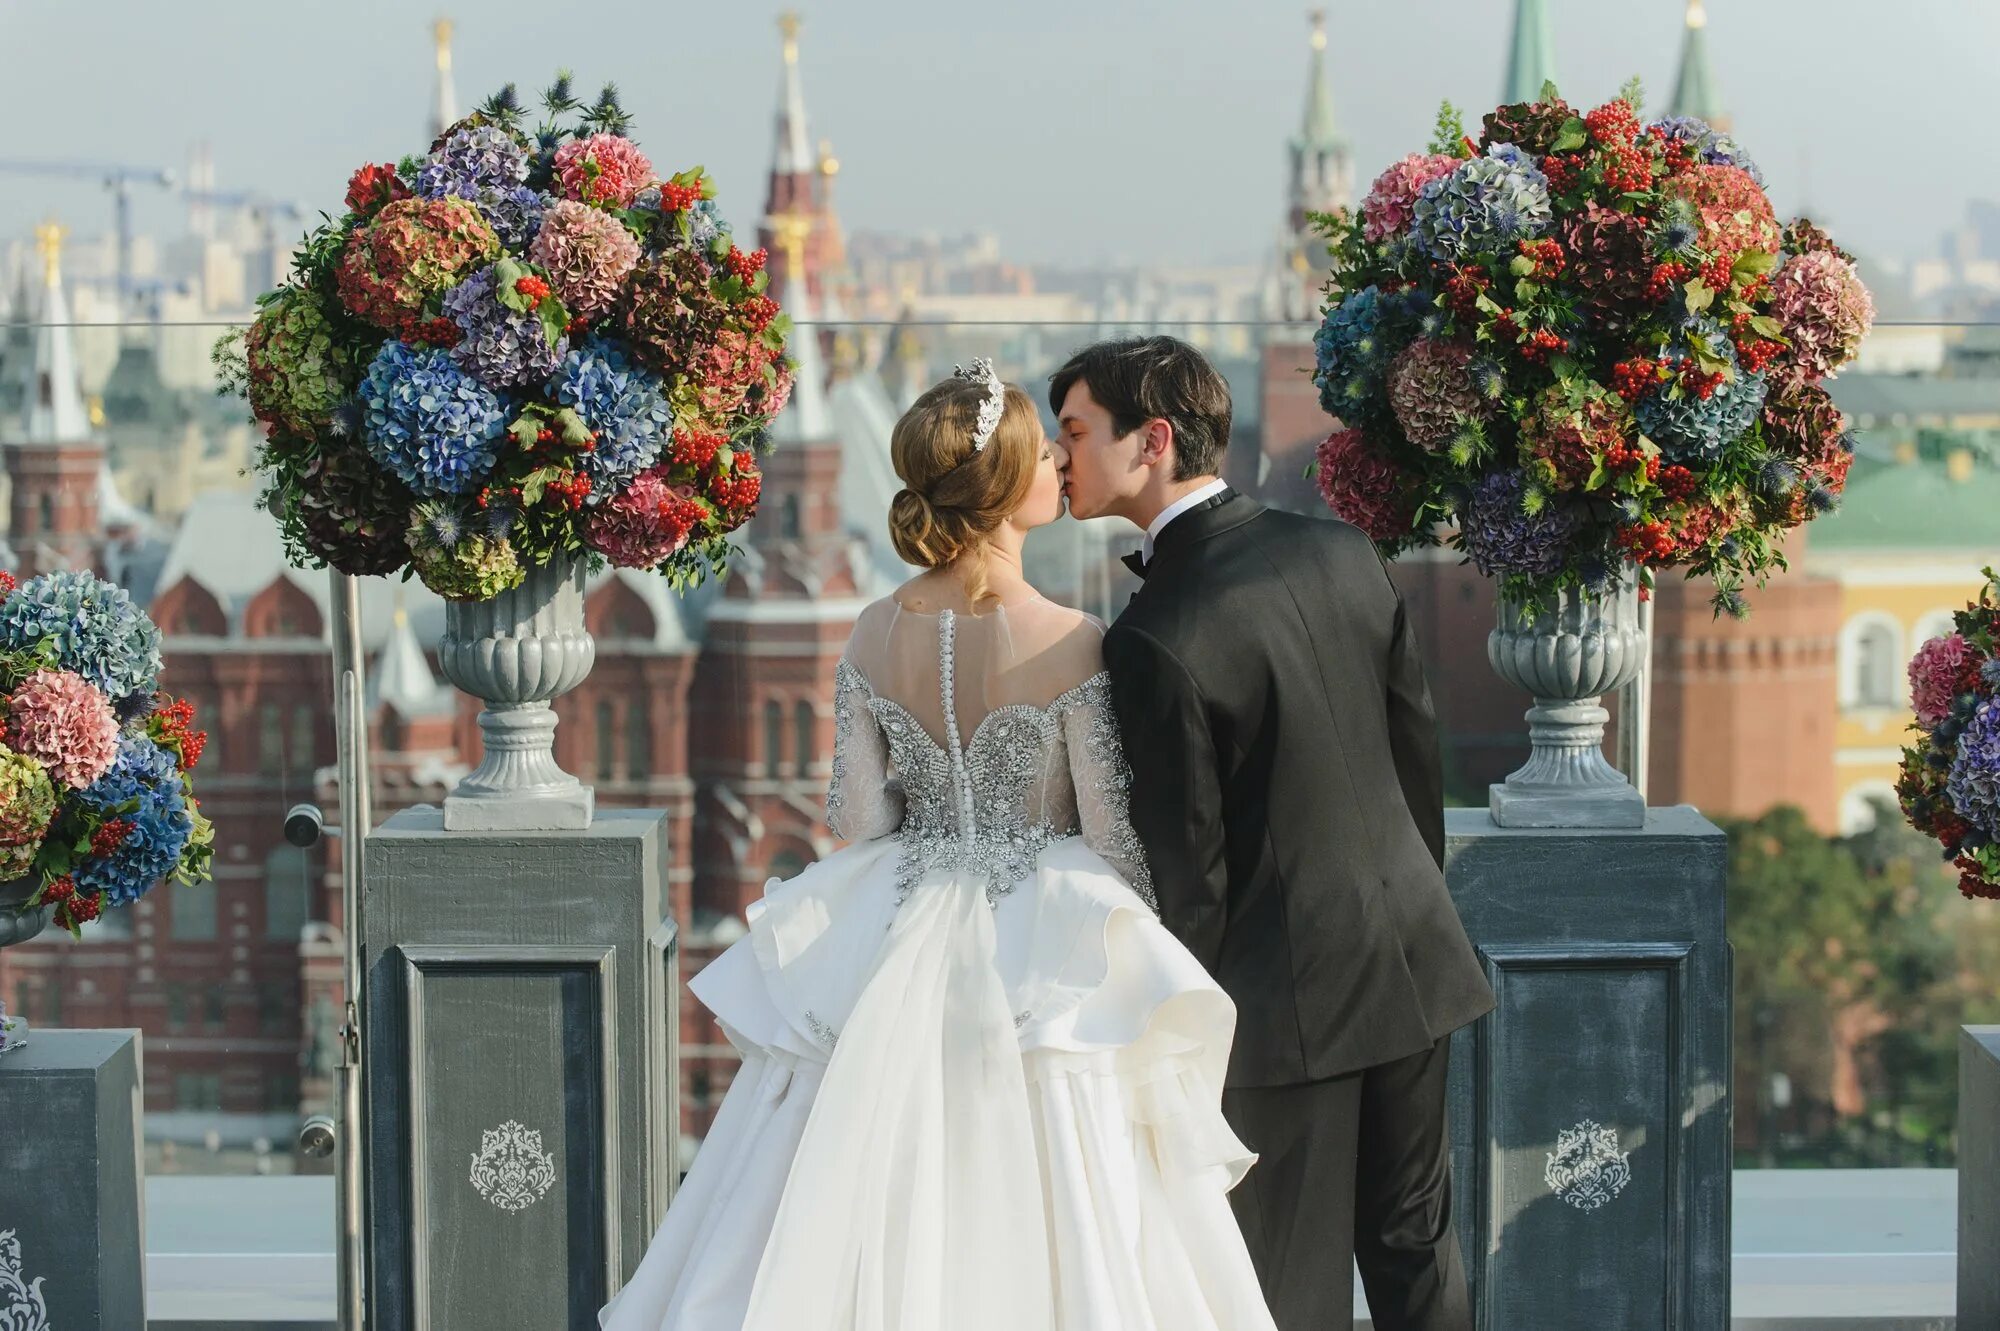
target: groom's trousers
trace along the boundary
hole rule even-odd
[[[1222,1100],[1227,1120],[1259,1160],[1231,1199],[1279,1331],[1351,1331],[1354,1266],[1359,1267],[1376,1331],[1470,1331],[1473,1325],[1463,1267],[1451,1219],[1451,1184],[1445,1102],[1449,1036],[1424,1052],[1326,1081],[1295,1086],[1226,1089]]]

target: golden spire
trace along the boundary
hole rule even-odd
[[[776,240],[786,259],[785,278],[787,283],[804,283],[804,251],[806,240],[813,227],[813,220],[809,213],[789,212],[772,216],[770,220]]]
[[[1326,23],[1327,16],[1325,9],[1316,9],[1308,12],[1313,30],[1311,40],[1312,48],[1316,51],[1324,51],[1327,46]]]
[[[795,11],[787,11],[780,14],[778,22],[783,40],[783,57],[788,66],[797,64],[798,46],[798,36],[801,25],[800,15]]]
[[[454,29],[453,20],[441,16],[433,22],[433,33],[436,51],[436,67],[441,74],[450,71],[452,61],[450,45]]]
[[[822,139],[819,145],[818,171],[824,177],[830,178],[837,175],[840,169],[840,163],[833,153],[830,140]]]
[[[52,288],[59,284],[61,248],[69,229],[52,219],[35,228],[37,247],[44,261],[45,285]]]
[[[1687,0],[1685,21],[1688,29],[1695,29],[1705,27],[1707,21],[1704,0]]]

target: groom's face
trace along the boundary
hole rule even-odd
[[[1064,484],[1071,516],[1080,519],[1120,514],[1143,487],[1149,472],[1143,459],[1146,435],[1143,429],[1120,436],[1110,412],[1092,398],[1087,383],[1079,378],[1069,389],[1060,408],[1058,440],[1069,455]]]

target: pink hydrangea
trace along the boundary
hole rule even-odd
[[[601,133],[563,144],[555,154],[555,172],[562,196],[585,203],[607,204],[622,208],[630,207],[637,193],[653,179],[653,166],[635,143],[621,136]]]
[[[1392,165],[1376,178],[1362,205],[1365,239],[1374,242],[1406,229],[1411,221],[1414,202],[1422,188],[1432,180],[1450,173],[1460,164],[1457,158],[1435,154],[1410,154]]]
[[[629,230],[612,215],[574,200],[564,199],[553,202],[545,212],[543,223],[529,251],[530,260],[547,271],[559,297],[574,317],[593,320],[611,307],[623,283],[640,258],[640,246]]]
[[[82,677],[70,671],[42,670],[31,675],[15,693],[8,704],[8,741],[15,750],[41,762],[55,782],[83,790],[110,768],[117,755],[119,726],[106,697]]]
[[[1809,378],[1821,378],[1836,371],[1853,357],[1872,325],[1875,312],[1872,297],[1851,263],[1831,251],[1815,251],[1789,258],[1771,280],[1771,308],[1791,343],[1784,358]]]
[[[638,569],[651,568],[681,549],[705,514],[699,504],[667,483],[662,468],[640,473],[621,493],[592,511],[585,531],[588,543],[617,566]]]
[[[1947,717],[1957,696],[1972,689],[1977,684],[1980,656],[1961,635],[1956,632],[1926,641],[1909,662],[1908,671],[1913,707],[1918,722],[1926,728],[1934,728]]]
[[[1335,431],[1317,448],[1317,480],[1324,499],[1337,516],[1363,530],[1370,538],[1382,543],[1410,536],[1415,510],[1403,476],[1356,427]]]

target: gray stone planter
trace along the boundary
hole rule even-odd
[[[594,791],[557,765],[552,749],[557,719],[550,703],[585,679],[594,662],[594,642],[584,625],[584,565],[580,562],[556,561],[530,570],[522,586],[485,601],[448,603],[440,660],[443,675],[456,687],[486,703],[479,718],[485,751],[480,766],[461,781],[445,801],[444,819],[447,830],[512,831],[580,830],[591,826]]]
[[[1599,700],[1635,679],[1644,668],[1649,640],[1640,625],[1637,577],[1628,568],[1616,590],[1602,597],[1566,591],[1553,603],[1534,607],[1502,595],[1487,650],[1495,672],[1534,696],[1535,705],[1527,711],[1532,750],[1527,764],[1490,789],[1489,809],[1493,822],[1500,827],[1579,828],[1636,828],[1645,825],[1645,799],[1602,753],[1607,714]]]
[[[36,884],[30,877],[0,883],[0,948],[26,941],[42,933],[54,915],[54,906],[40,907],[30,911],[23,909],[23,903],[35,892]]]

